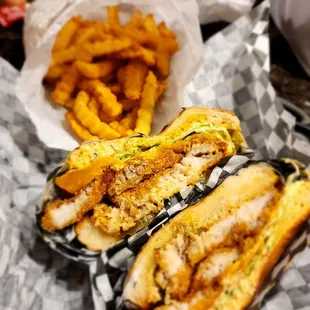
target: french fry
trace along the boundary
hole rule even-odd
[[[119,67],[116,74],[118,82],[120,85],[124,85],[125,79],[126,70],[126,66],[122,66],[120,67]]]
[[[85,62],[90,63],[92,62],[93,56],[90,50],[87,48],[86,44],[87,43],[83,44],[77,48],[76,56],[76,60]]]
[[[156,92],[156,97],[155,101],[157,102],[158,100],[164,92],[166,89],[168,85],[168,81],[166,80],[163,81],[158,83],[157,89]]]
[[[104,85],[101,81],[97,80],[84,80],[80,85],[81,89],[86,90],[94,94],[97,99],[101,104],[101,110],[103,110],[109,117],[113,117],[118,115],[122,113],[122,106],[117,100],[116,96],[112,93],[110,89]]]
[[[75,66],[73,64],[72,67],[65,72],[67,73],[64,74],[59,82],[57,82],[55,90],[52,93],[52,98],[58,103],[64,107],[71,97],[71,95],[79,81],[79,75]]]
[[[99,117],[100,107],[100,105],[98,101],[94,98],[93,98],[89,101],[88,106],[90,111],[95,115]]]
[[[104,61],[96,63],[90,63],[79,61],[76,62],[77,69],[80,75],[87,78],[92,79],[98,79],[106,76],[110,74],[115,70],[117,65],[117,61],[109,60],[104,60]]]
[[[140,59],[145,62],[148,66],[152,66],[155,65],[156,61],[156,55],[155,51],[152,50],[147,48],[141,47],[141,54]]]
[[[147,65],[140,60],[136,59],[134,59],[129,61],[128,65],[126,67],[125,75],[124,88],[124,92],[127,98],[130,99],[139,99],[141,95],[141,91],[144,84],[148,69]]]
[[[162,38],[160,42],[168,52],[168,53],[172,55],[174,53],[179,49],[178,43],[176,37],[176,36],[171,29],[170,29],[166,26],[165,22],[161,22],[158,27],[160,34]]]
[[[130,111],[136,107],[140,106],[139,105],[139,101],[137,100],[126,99],[121,99],[123,100],[120,100],[121,105],[122,103],[122,107],[123,111],[127,112]]]
[[[162,77],[166,78],[169,74],[170,68],[170,54],[164,46],[160,44],[156,52],[156,66],[158,70]]]
[[[109,123],[109,126],[121,134],[121,136],[128,136],[133,135],[133,130],[129,129],[127,129],[121,125],[118,121],[113,121]]]
[[[75,101],[74,107],[74,111],[77,118],[81,123],[84,126],[94,135],[97,135],[101,139],[110,139],[119,138],[120,134],[109,126],[107,123],[101,122],[99,118],[90,111],[87,105],[90,99],[89,95],[85,91],[80,91]]]
[[[114,25],[112,26],[118,25],[120,24],[119,19],[119,10],[117,5],[115,6],[109,6],[107,9],[108,16],[108,20],[109,24]]]
[[[137,116],[138,107],[136,108],[135,108],[124,117],[120,122],[120,123],[124,128],[129,129],[134,129],[135,127]]]
[[[61,29],[58,33],[56,37],[54,45],[52,51],[54,53],[68,48],[71,41],[81,22],[81,17],[72,17]]]
[[[139,10],[132,14],[132,15],[129,21],[126,26],[130,28],[138,28],[142,27],[143,23],[143,17],[141,11],[140,12]]]
[[[69,65],[61,64],[59,65],[54,65],[50,66],[46,74],[45,75],[45,79],[50,80],[56,80],[60,78],[70,67]]]
[[[53,65],[62,64],[66,63],[67,62],[71,62],[75,60],[77,55],[78,47],[76,46],[72,46],[68,48],[67,49],[56,52],[52,54],[52,59]]]
[[[75,116],[74,112],[70,111],[69,111],[65,113],[65,117],[67,121],[67,122],[71,128],[77,135],[80,139],[84,141],[91,140],[100,140],[99,137],[92,135],[89,131],[89,130],[84,127]]]
[[[93,43],[87,43],[86,42],[85,47],[90,53],[93,57],[97,57],[107,55],[118,52],[125,49],[130,47],[132,44],[132,40],[131,40],[127,38],[122,38],[124,39],[108,39],[104,41],[96,41]]]
[[[150,34],[154,36],[159,36],[159,34],[160,34],[154,18],[153,14],[147,14],[145,18],[144,17],[143,25],[146,31]]]
[[[113,83],[115,84],[111,84],[107,85],[108,89],[109,87],[110,89],[114,95],[120,95],[122,92],[122,86],[118,83]]]
[[[152,116],[155,104],[157,84],[157,79],[153,72],[149,71],[147,76],[145,85],[144,85],[140,103],[140,107],[137,113],[137,117],[136,126],[134,131],[137,133],[142,133],[146,135],[150,133],[151,128]]]
[[[109,123],[115,121],[120,121],[122,117],[120,116],[122,115],[119,115],[115,117],[108,117],[104,111],[102,110],[100,110],[99,113],[99,117],[101,121],[108,124]]]

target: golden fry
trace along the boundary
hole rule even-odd
[[[138,28],[142,27],[143,23],[143,16],[141,12],[139,10],[132,14],[132,15],[129,21],[126,26],[132,28]]]
[[[93,56],[91,52],[86,46],[85,43],[77,48],[76,59],[76,60],[85,62],[90,63],[92,62]]]
[[[116,69],[117,63],[116,61],[110,60],[104,60],[104,61],[96,63],[90,63],[79,61],[75,62],[79,73],[83,76],[90,79],[96,79],[104,77],[110,74]]]
[[[108,124],[109,123],[113,121],[119,121],[121,119],[121,115],[119,115],[115,117],[108,117],[104,111],[100,110],[99,115],[100,120],[103,122]]]
[[[110,139],[119,138],[120,134],[108,125],[100,121],[100,119],[91,112],[87,106],[90,99],[89,95],[85,91],[80,91],[75,101],[74,107],[74,111],[77,118],[93,135],[97,135],[101,139]]]
[[[166,80],[163,81],[158,83],[157,89],[156,92],[156,101],[155,99],[156,103],[158,100],[164,92],[166,89],[168,85],[168,81]]]
[[[127,129],[121,125],[118,121],[113,121],[109,123],[109,126],[118,132],[123,136],[128,136],[133,135],[133,130],[129,129]]]
[[[61,77],[70,67],[69,65],[61,64],[59,65],[53,65],[50,67],[49,68],[45,76],[45,79],[51,80],[55,80]]]
[[[93,57],[97,57],[107,55],[118,52],[125,49],[130,47],[132,45],[132,41],[131,40],[127,38],[122,38],[124,39],[108,39],[104,41],[97,41],[93,43],[87,43],[85,44],[85,48],[90,52]]]
[[[163,46],[159,46],[159,47],[156,52],[156,66],[159,72],[162,76],[166,78],[169,74],[170,68],[170,54]]]
[[[81,89],[86,90],[93,93],[101,104],[101,110],[103,110],[109,117],[113,117],[118,115],[122,113],[122,106],[117,100],[116,96],[112,93],[110,89],[104,85],[101,81],[97,80],[84,80],[80,85]]]
[[[109,24],[114,25],[118,25],[120,24],[119,19],[119,9],[117,5],[115,6],[109,6],[107,9],[108,16],[108,20]]]
[[[120,95],[122,92],[122,86],[118,83],[114,83],[116,84],[111,84],[107,85],[108,89],[109,87],[110,89],[111,90],[113,94],[118,95]]]
[[[150,34],[155,36],[159,36],[159,31],[154,18],[153,14],[147,14],[145,18],[144,17],[143,25],[146,31]]]
[[[121,100],[120,101],[121,105],[122,103],[122,107],[123,111],[127,112],[130,111],[136,107],[140,106],[139,105],[139,100],[123,99]]]
[[[118,82],[120,85],[124,85],[125,79],[126,70],[126,66],[122,66],[120,67],[119,67],[116,74]]]
[[[153,72],[149,71],[143,90],[140,103],[140,107],[137,113],[138,113],[135,131],[137,133],[142,133],[148,135],[151,129],[152,117],[155,104],[157,84],[157,79]]]
[[[127,98],[130,99],[138,99],[142,96],[141,95],[142,88],[144,84],[148,69],[147,65],[141,61],[137,59],[134,59],[129,61],[128,65],[126,67],[124,86],[124,92]]]
[[[81,17],[72,17],[61,29],[58,33],[56,37],[54,45],[52,51],[54,53],[68,48],[71,41],[75,33],[80,25],[81,19]]]
[[[141,54],[140,59],[144,62],[149,66],[151,66],[155,65],[156,61],[156,55],[155,51],[152,50],[147,48],[141,47]]]
[[[75,112],[69,111],[65,113],[65,117],[67,121],[67,122],[71,128],[77,135],[80,139],[84,141],[91,140],[99,140],[99,137],[92,135],[89,131],[89,130],[84,127],[83,126],[76,117],[74,113]]]
[[[89,101],[88,106],[90,111],[95,115],[99,117],[100,107],[100,105],[98,101],[94,98],[93,98]]]
[[[75,66],[74,65],[69,69],[68,69],[61,79],[56,85],[55,89],[52,93],[52,98],[59,104],[64,106],[68,102],[71,97],[71,95],[79,81],[79,75]]]
[[[78,47],[76,46],[72,46],[67,49],[56,52],[52,55],[53,66],[54,65],[63,64],[67,62],[71,62],[75,60],[77,55]]]
[[[136,108],[135,108],[124,117],[120,122],[120,123],[124,128],[129,129],[134,129],[135,127],[137,116],[138,107]]]

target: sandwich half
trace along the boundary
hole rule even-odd
[[[251,302],[264,280],[300,227],[310,217],[310,187],[309,172],[305,171],[298,163],[291,161],[286,163],[294,173],[286,180],[267,163],[256,163],[242,169],[235,175],[228,178],[203,200],[181,212],[151,237],[137,257],[129,273],[124,286],[123,299],[128,309],[185,310],[200,310],[212,309],[222,310],[245,309]]]
[[[75,229],[79,240],[91,249],[96,250],[103,250],[126,234],[133,232],[150,222],[160,211],[164,205],[164,201],[188,186],[197,183],[206,172],[217,164],[224,158],[237,153],[246,146],[240,127],[240,123],[237,117],[231,112],[219,109],[197,108],[191,108],[185,110],[168,126],[158,135],[153,137],[137,136],[129,137],[108,141],[93,141],[85,143],[70,153],[66,161],[51,182],[55,189],[55,194],[45,202],[41,225],[44,230],[49,231],[61,230],[66,227],[76,223]],[[89,236],[97,239],[93,242]],[[106,243],[107,238],[111,241]]]

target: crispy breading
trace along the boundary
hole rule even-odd
[[[150,214],[156,214],[162,209],[164,199],[171,197],[175,193],[189,185],[197,182],[201,177],[202,172],[219,162],[223,157],[227,155],[226,148],[226,144],[217,140],[209,135],[198,135],[182,143],[178,143],[173,147],[189,151],[179,164],[178,162],[172,167],[158,173],[154,176],[136,185],[135,187],[124,192],[119,195],[111,197],[111,199],[117,207],[106,208],[102,210],[95,208],[94,213],[95,224],[108,233],[116,235],[135,226],[137,221]],[[196,152],[199,157],[194,157]],[[203,153],[205,157],[200,157]],[[205,139],[205,143],[201,142]]]
[[[99,203],[105,193],[106,193],[108,181],[113,178],[111,173],[106,173],[99,177],[94,179],[86,188],[80,190],[78,194],[70,199],[62,200],[57,200],[50,203],[45,206],[44,210],[44,214],[41,221],[41,225],[45,230],[50,231],[59,230],[64,228],[80,220],[83,216],[86,213]]]

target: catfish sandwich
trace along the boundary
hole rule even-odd
[[[251,302],[272,269],[300,227],[310,217],[310,173],[298,162],[286,159],[255,163],[239,170],[237,174],[230,176],[206,197],[178,214],[150,238],[136,258],[124,286],[123,299],[127,309],[186,310],[236,310],[245,309]]]
[[[71,152],[56,174],[48,183],[44,197],[41,225],[43,229],[50,232],[60,230],[74,224],[74,228],[79,241],[90,249],[96,251],[105,250],[127,234],[131,234],[148,225],[164,206],[164,201],[188,186],[196,183],[225,157],[238,153],[246,144],[241,132],[239,120],[234,113],[225,110],[208,108],[189,108],[180,113],[178,117],[159,134],[151,137],[141,136],[128,137],[106,141],[90,141],[83,144]]]

